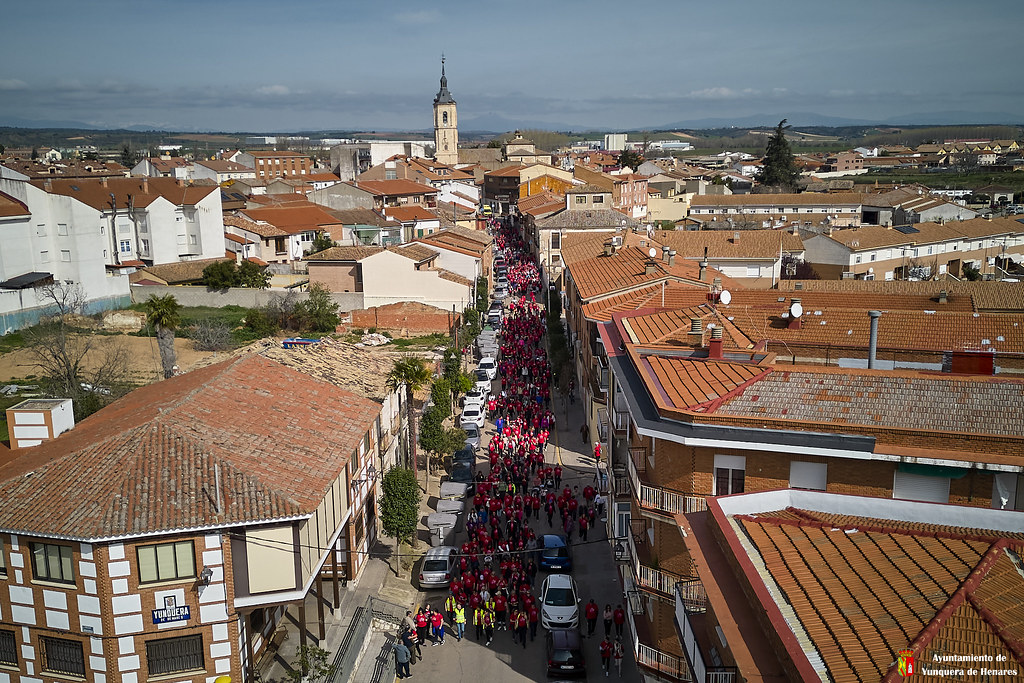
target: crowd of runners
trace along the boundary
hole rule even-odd
[[[575,533],[585,543],[603,513],[604,502],[596,487],[562,486],[563,466],[545,457],[556,425],[551,405],[552,374],[545,347],[546,314],[536,297],[541,287],[540,273],[516,232],[496,222],[495,249],[506,259],[510,298],[504,310],[498,366],[502,389],[486,402],[495,430],[486,447],[487,473],[478,472],[473,500],[467,502],[467,540],[460,546],[448,596],[442,608],[421,607],[416,614],[408,611],[396,650],[399,677],[410,676],[409,663],[422,656],[423,645],[439,646],[445,644],[445,625],[460,643],[470,625],[476,640],[490,647],[498,632],[510,632],[513,644],[525,648],[536,639],[542,611],[536,591],[543,534],[562,533],[570,543]],[[625,615],[621,605],[614,609],[605,607],[605,638],[599,648],[606,675],[613,660],[620,669],[623,650],[621,638]],[[597,616],[587,604],[588,635],[593,636]]]

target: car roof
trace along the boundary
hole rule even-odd
[[[429,548],[425,555],[425,559],[435,559],[439,557],[447,557],[457,550],[454,546],[438,546]]]
[[[558,649],[578,649],[580,646],[580,634],[576,631],[572,629],[553,629],[548,632],[552,640],[553,646]]]
[[[552,547],[564,547],[567,545],[564,537],[560,535],[547,534],[543,536],[543,543],[545,548]]]
[[[552,574],[547,577],[546,581],[549,587],[564,588],[572,587],[572,578],[567,574]]]

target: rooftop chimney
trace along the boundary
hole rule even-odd
[[[867,313],[870,317],[870,331],[869,342],[868,365],[868,369],[874,369],[876,364],[878,326],[878,322],[882,312],[876,310],[872,310]]]
[[[663,262],[669,262],[669,257],[670,247],[667,245],[662,245],[662,252]]]
[[[44,181],[44,190],[47,192],[52,192],[53,189],[52,180],[48,178]]]
[[[604,256],[611,256],[613,252],[613,243],[609,240],[604,243]]]
[[[645,270],[645,274],[649,276],[654,275],[657,271],[657,267],[655,259],[650,259],[646,261]]]
[[[704,255],[703,259],[699,263],[699,281],[705,281],[706,275],[706,270],[708,266],[707,256],[708,250],[707,246],[704,249]]]
[[[723,331],[721,326],[715,326],[711,332],[711,339],[709,345],[708,357],[712,359],[721,359],[724,357],[722,348],[723,344]]]
[[[104,177],[101,177],[101,186],[105,188],[108,187],[108,179],[106,176],[102,176]]]
[[[689,333],[691,335],[696,335],[703,336],[703,324],[701,318],[690,318],[691,327]]]
[[[674,265],[675,257],[677,252],[674,249],[669,251],[668,265],[672,266]]]
[[[146,194],[150,193],[149,192],[148,177],[144,176],[142,179],[142,192]]]
[[[713,287],[717,288],[721,288],[722,286],[722,282],[721,277],[715,277],[713,280]]]
[[[940,290],[939,297],[939,303],[944,304],[948,303],[948,295],[947,290],[943,289],[944,290]]]
[[[734,243],[739,243],[740,239],[740,232],[738,231],[733,231],[733,236],[731,241]]]

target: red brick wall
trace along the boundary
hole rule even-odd
[[[310,283],[316,282],[326,286],[330,292],[355,292],[362,291],[362,287],[357,282],[358,264],[319,263],[315,261],[308,261],[308,271]]]
[[[435,309],[437,313],[426,310],[433,307],[410,307],[400,304],[352,311],[352,327],[366,329],[376,328],[380,332],[386,332],[393,336],[408,337],[439,333],[449,333],[452,322],[450,313]]]

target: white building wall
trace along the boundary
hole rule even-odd
[[[429,248],[433,249],[439,253],[439,255],[435,262],[436,266],[453,272],[473,281],[482,274],[481,259],[455,251],[445,249],[435,244],[428,244]]]
[[[440,278],[436,271],[416,271],[412,260],[391,252],[384,251],[362,260],[364,304],[366,308],[401,302],[414,301],[437,307],[450,312],[453,305],[461,312],[472,300],[469,287]]]

